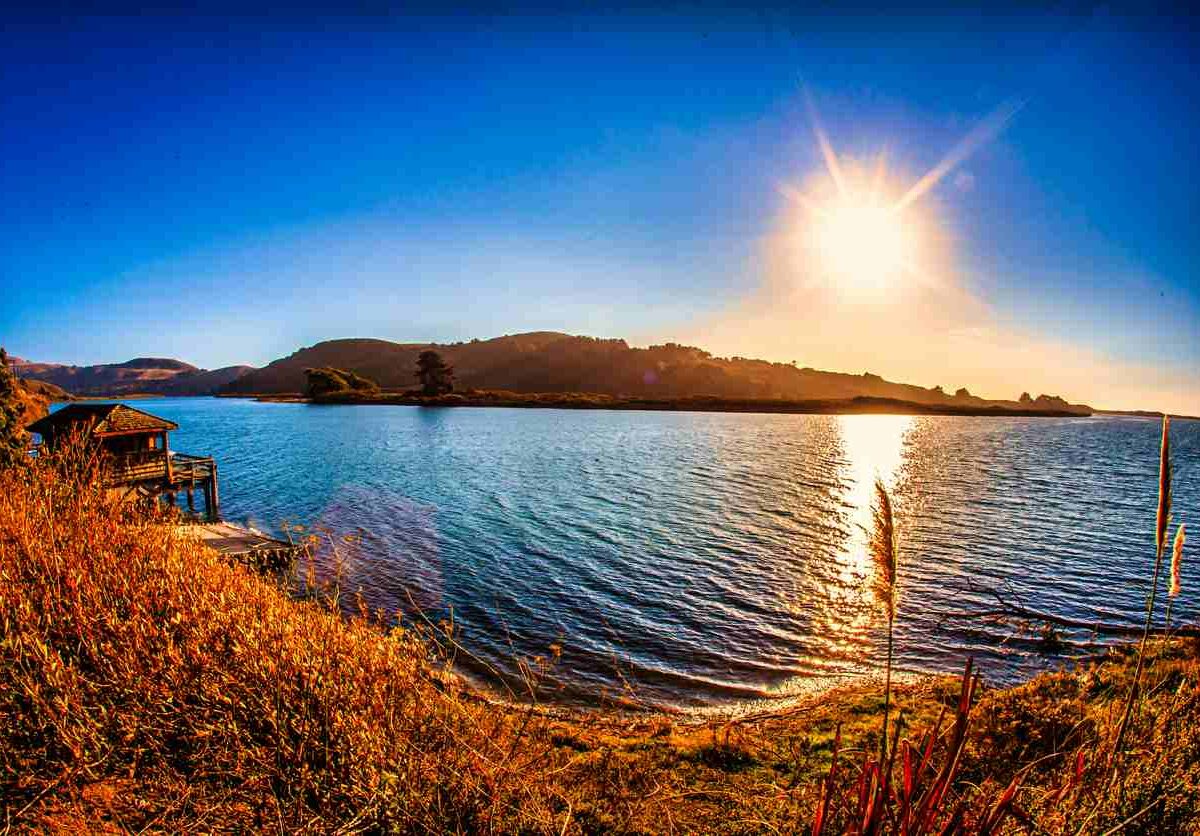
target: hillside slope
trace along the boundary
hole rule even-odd
[[[21,379],[20,382],[24,390],[34,396],[45,400],[47,403],[69,401],[73,399],[72,395],[54,384],[44,381],[32,379]]]
[[[859,375],[824,371],[739,357],[718,359],[702,349],[674,344],[633,349],[621,339],[601,339],[550,332],[535,332],[453,344],[396,343],[373,339],[339,339],[307,347],[238,378],[223,391],[234,394],[276,394],[300,392],[304,388],[306,367],[333,367],[349,370],[378,382],[385,389],[406,389],[415,385],[414,370],[418,353],[429,348],[438,351],[455,369],[458,389],[504,390],[525,393],[583,392],[649,398],[678,398],[704,396],[737,399],[846,399],[858,397],[888,398],[924,404],[969,407],[1000,406],[1025,409],[1073,410],[1064,400],[1046,395],[1024,401],[991,401],[970,395],[965,389],[951,396],[942,390],[892,382],[870,373]],[[1088,407],[1075,407],[1073,411],[1088,414]]]
[[[101,396],[116,396],[137,394],[190,395],[210,395],[227,385],[252,368],[248,366],[234,366],[213,370],[205,370],[175,359],[161,358],[137,358],[123,363],[86,366],[75,366],[14,360],[13,368],[19,377],[32,381],[43,381],[76,395]]]
[[[20,426],[26,426],[47,414],[51,401],[54,400],[40,384],[23,381],[18,381],[17,391],[17,400],[21,411]]]

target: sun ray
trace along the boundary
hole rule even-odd
[[[805,94],[806,104],[813,130],[825,161],[826,167],[836,186],[840,195],[844,197],[848,193],[837,156],[822,126],[811,94],[806,89]]]
[[[1005,126],[1026,105],[1024,98],[1004,103],[990,114],[974,128],[932,169],[917,181],[899,201],[892,207],[892,211],[898,213],[932,189],[937,183],[978,149],[996,136]]]

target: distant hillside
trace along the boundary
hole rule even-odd
[[[120,396],[138,394],[184,395],[210,395],[231,383],[253,367],[235,366],[212,370],[204,370],[178,360],[166,358],[137,358],[123,363],[81,366],[28,362],[14,359],[13,368],[17,375],[25,380],[46,382],[75,395],[92,396]]]
[[[60,387],[46,381],[31,379],[20,379],[21,384],[24,390],[49,402],[60,402],[73,400],[73,396]]]
[[[606,340],[551,332],[536,332],[454,344],[404,344],[372,339],[343,339],[319,343],[236,378],[224,391],[233,394],[295,394],[305,389],[304,369],[325,366],[351,371],[377,382],[386,389],[399,390],[415,387],[414,371],[418,354],[429,348],[439,352],[455,369],[457,388],[534,393],[584,392],[618,396],[663,399],[705,396],[730,399],[827,400],[863,397],[885,398],[938,406],[1091,412],[1050,395],[1011,401],[991,401],[973,396],[963,388],[951,396],[937,387],[931,389],[888,381],[876,375],[836,373],[738,357],[718,359],[702,349],[674,344],[631,349],[623,339]]]
[[[248,372],[254,371],[254,366],[238,365],[209,370],[199,369],[193,372],[182,373],[159,384],[156,388],[157,392],[166,395],[209,395],[216,394]]]

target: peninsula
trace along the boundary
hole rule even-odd
[[[972,394],[964,387],[951,393],[938,386],[929,388],[887,380],[873,373],[851,374],[741,357],[718,357],[700,348],[670,343],[638,349],[619,339],[602,339],[551,332],[535,332],[448,344],[397,343],[372,339],[344,339],[318,343],[245,374],[223,387],[218,394],[290,400],[306,399],[309,369],[332,369],[357,376],[372,384],[360,387],[329,385],[316,400],[324,402],[395,404],[788,413],[848,413],[879,412],[951,415],[1090,415],[1091,407],[1069,403],[1061,397],[1023,394],[1014,400],[990,400]],[[418,359],[424,351],[433,353],[453,371],[453,387],[433,398],[422,396],[416,388]]]

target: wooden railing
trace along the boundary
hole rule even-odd
[[[194,481],[202,481],[211,477],[215,469],[215,463],[213,458],[180,453],[173,453],[172,458],[173,477],[175,482]]]
[[[104,470],[104,479],[106,484],[117,485],[145,481],[161,480],[166,479],[168,471],[167,454],[160,450],[147,450],[107,457]]]
[[[167,453],[161,450],[144,450],[135,452],[106,456],[104,468],[104,484],[112,486],[122,485],[146,481],[162,481],[174,485],[192,482],[202,483],[215,475],[216,467],[214,459],[209,456],[198,456],[175,452]],[[30,457],[38,457],[44,454],[44,444],[32,444],[27,452]]]
[[[173,484],[194,481],[201,482],[211,477],[214,470],[213,458],[174,453],[168,454],[160,450],[147,450],[110,457],[105,470],[105,483],[115,485],[147,481],[167,481]]]

